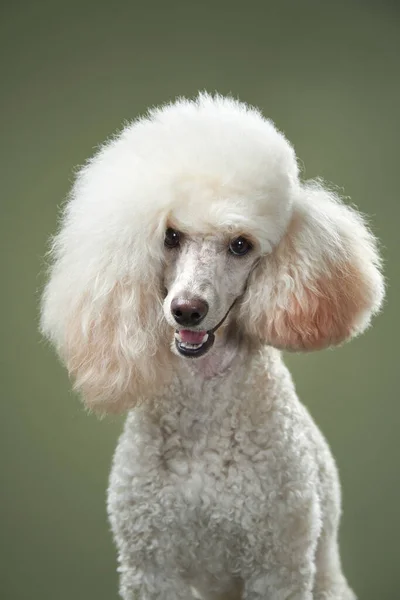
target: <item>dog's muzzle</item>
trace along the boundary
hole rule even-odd
[[[237,299],[236,298],[221,321],[212,329],[208,331],[196,331],[185,329],[175,331],[175,344],[178,352],[181,355],[188,358],[198,358],[203,356],[210,350],[214,343],[215,339],[215,333],[222,325],[235,304]]]

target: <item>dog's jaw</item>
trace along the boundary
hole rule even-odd
[[[197,359],[207,354],[214,344],[215,337],[213,332],[209,331],[195,331],[184,329],[175,331],[175,346],[178,354],[186,358],[190,358]]]
[[[212,336],[213,342],[207,350],[195,358],[182,352],[179,350],[175,334],[171,344],[171,351],[176,355],[180,357],[180,363],[185,370],[189,370],[193,376],[208,380],[220,376],[224,375],[240,352],[241,347],[238,336],[232,333],[234,328],[223,326],[213,334],[207,334]],[[208,344],[209,337],[204,345]]]

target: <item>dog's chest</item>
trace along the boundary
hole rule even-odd
[[[290,518],[284,520],[286,530],[296,528],[309,490],[316,485],[316,471],[310,458],[312,436],[307,419],[303,416],[301,428],[297,427],[300,417],[299,410],[282,403],[282,408],[272,408],[266,401],[256,413],[249,408],[251,402],[238,404],[231,399],[228,407],[215,403],[215,409],[207,412],[203,406],[171,408],[158,419],[138,411],[130,415],[116,452],[109,490],[109,512],[114,534],[121,540],[138,568],[157,563],[172,573],[179,569],[194,581],[204,570],[220,582],[226,574],[234,578],[246,562],[247,549],[251,548],[252,557],[262,559],[273,539],[279,539],[283,507],[290,507]]]
[[[190,410],[182,410],[178,413],[166,415],[157,426],[132,423],[130,430],[125,434],[117,451],[115,466],[111,484],[114,489],[118,489],[120,500],[114,511],[116,517],[128,522],[136,532],[144,554],[154,542],[154,536],[158,539],[161,547],[173,547],[170,560],[184,567],[192,563],[191,551],[203,561],[212,561],[212,557],[219,556],[219,562],[228,551],[235,556],[234,547],[244,544],[246,535],[253,530],[257,520],[265,513],[266,501],[263,492],[264,473],[268,452],[266,445],[262,448],[251,439],[251,431],[245,432],[246,420],[234,411],[204,416]]]

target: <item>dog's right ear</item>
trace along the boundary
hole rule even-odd
[[[372,315],[379,310],[384,296],[384,288],[376,242],[360,215],[352,209],[344,205],[336,195],[328,191],[318,181],[299,186],[294,202],[292,218],[286,234],[271,255],[263,257],[253,273],[241,306],[240,321],[251,336],[280,349],[293,350],[314,350],[338,344],[362,332],[368,325]]]
[[[111,179],[112,189],[99,185],[91,164],[79,176],[66,209],[60,230],[54,241],[51,252],[52,263],[49,279],[43,295],[41,321],[42,332],[55,346],[74,381],[75,388],[82,393],[86,406],[99,412],[117,412],[128,408],[149,397],[169,373],[172,354],[166,347],[168,343],[162,311],[163,291],[161,277],[161,255],[164,235],[162,214],[156,221],[150,211],[143,215],[140,204],[135,208],[133,199],[125,203],[130,212],[129,217],[111,195],[117,193],[115,179]]]
[[[42,309],[42,331],[54,344],[74,383],[74,388],[81,393],[87,407],[101,413],[122,411],[130,408],[149,397],[168,373],[168,364],[162,365],[163,356],[169,356],[163,338],[163,325],[159,318],[158,303],[150,295],[155,291],[142,288],[132,289],[128,283],[118,282],[100,299],[95,297],[89,288],[79,297],[72,300],[69,294],[63,296],[63,284],[60,280],[60,274],[52,274],[44,294]],[[159,330],[154,332],[154,322],[159,323]]]

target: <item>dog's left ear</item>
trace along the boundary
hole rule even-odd
[[[241,307],[240,322],[244,323],[248,333],[275,347],[290,350],[314,350],[340,343],[362,332],[368,325],[372,315],[379,310],[384,296],[384,286],[376,242],[359,213],[344,205],[334,193],[328,191],[317,181],[300,186],[294,202],[293,213],[287,232],[272,254],[263,258],[253,273]]]

